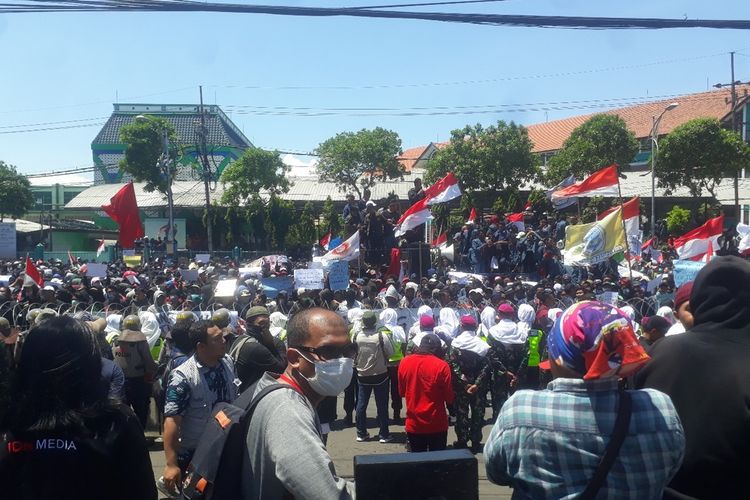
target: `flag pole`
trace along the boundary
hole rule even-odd
[[[625,257],[627,262],[630,281],[632,282],[633,277],[631,264],[630,259],[629,243],[627,231],[624,216],[624,205],[621,190],[621,186],[619,174],[619,164],[618,166],[617,184],[618,190],[618,194],[621,213],[621,223],[625,241]]]

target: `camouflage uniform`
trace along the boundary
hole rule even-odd
[[[451,349],[447,359],[451,369],[453,386],[455,394],[454,406],[456,415],[455,431],[458,439],[455,447],[466,447],[470,439],[472,442],[472,449],[478,450],[481,442],[485,408],[487,387],[490,377],[491,367],[487,357],[481,357],[473,353],[456,349]],[[472,384],[477,385],[478,389],[473,395],[467,394],[466,389]]]
[[[492,421],[496,420],[502,406],[513,390],[510,386],[511,378],[508,373],[518,376],[522,367],[528,361],[526,344],[510,345],[505,345],[490,336],[487,341],[490,348],[487,356],[491,365],[491,385],[490,389],[492,401]]]

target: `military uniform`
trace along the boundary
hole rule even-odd
[[[491,385],[490,389],[492,401],[493,421],[496,420],[502,406],[512,392],[510,383],[512,379],[508,372],[517,377],[527,362],[527,351],[526,344],[506,345],[489,336],[487,340],[490,347],[488,354],[488,358],[491,366]]]
[[[458,447],[466,447],[471,439],[472,445],[472,450],[479,450],[482,436],[482,431],[486,401],[487,386],[489,382],[491,368],[488,358],[480,356],[475,353],[458,349],[450,349],[448,360],[452,374],[452,381],[455,394],[454,409],[456,418],[455,429],[458,440],[453,446]],[[471,385],[478,385],[477,391],[473,394],[467,394],[466,389]]]

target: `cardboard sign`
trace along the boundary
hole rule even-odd
[[[273,299],[277,297],[279,292],[283,290],[289,292],[293,291],[294,287],[294,277],[290,276],[282,276],[278,277],[270,277],[261,279],[262,290],[269,299]]]
[[[209,263],[210,259],[210,255],[208,254],[196,254],[194,260],[197,264],[198,262],[206,264]]]
[[[183,281],[190,283],[191,282],[195,282],[198,280],[199,274],[197,269],[181,269],[180,271]]]
[[[217,297],[233,297],[235,293],[237,286],[237,279],[226,279],[224,280],[220,280],[217,284],[214,294]]]
[[[143,257],[139,255],[135,255],[129,256],[123,255],[123,260],[127,267],[135,267],[141,265],[142,258]]]
[[[91,263],[86,264],[86,276],[93,277],[98,277],[102,278],[107,276],[107,267],[105,264]]]
[[[324,289],[324,274],[323,269],[296,269],[294,272],[294,281],[296,289],[303,288],[308,290],[319,289]]]
[[[347,261],[332,261],[331,263],[328,277],[329,281],[329,286],[332,291],[343,290],[347,289],[349,286],[349,266]]]
[[[700,270],[705,266],[705,262],[699,262],[683,260],[674,260],[673,263],[674,267],[673,274],[675,285],[678,287],[687,282],[693,281]]]

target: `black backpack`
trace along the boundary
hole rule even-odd
[[[266,387],[253,397],[255,386],[250,387],[233,403],[217,403],[208,422],[186,472],[181,496],[185,500],[221,500],[238,498],[241,487],[243,452],[246,446],[246,436],[253,413],[259,401],[269,393],[279,389],[295,389],[288,385],[277,383]]]

